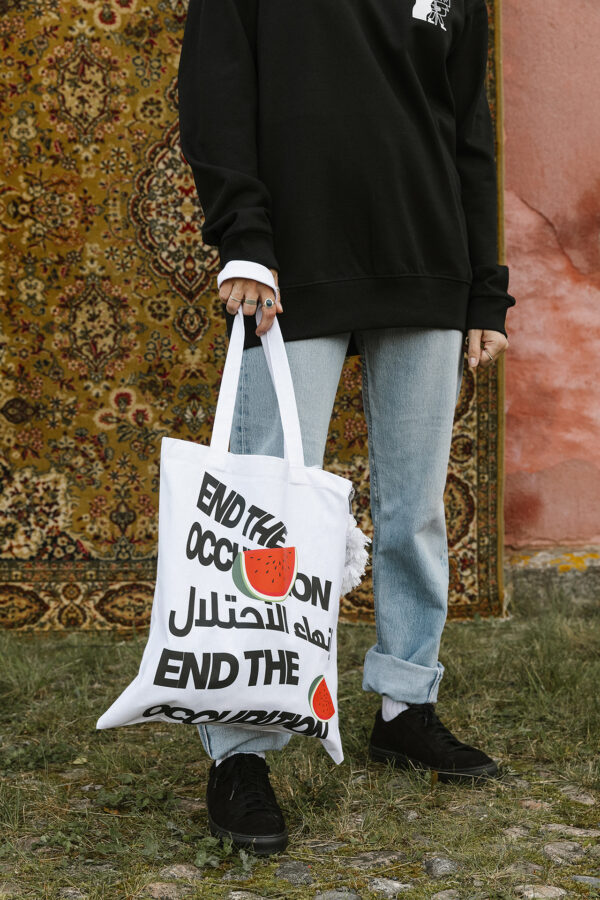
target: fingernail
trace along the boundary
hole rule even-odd
[[[469,363],[471,366],[475,366],[477,362],[477,359],[474,357],[470,357],[469,359]]]

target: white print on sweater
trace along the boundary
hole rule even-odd
[[[443,30],[447,30],[444,24],[444,19],[450,10],[451,0],[416,0],[412,13],[412,17],[420,19],[440,26]]]

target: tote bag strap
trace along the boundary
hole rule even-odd
[[[300,426],[292,378],[284,342],[276,315],[269,330],[261,336],[261,340],[276,394],[282,423],[284,439],[284,457],[293,466],[304,466],[304,460]],[[242,307],[241,304],[235,316],[219,392],[210,446],[211,450],[224,455],[228,450],[242,359],[245,333]],[[259,306],[256,313],[256,320],[259,325],[263,313]],[[276,414],[274,411],[265,410],[265,415]]]

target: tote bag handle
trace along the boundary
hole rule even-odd
[[[304,460],[300,426],[292,378],[284,342],[278,320],[276,315],[269,330],[261,338],[269,370],[275,389],[282,423],[284,439],[284,457],[292,466],[304,466]],[[242,359],[245,332],[242,308],[241,304],[235,316],[219,392],[210,446],[211,450],[224,455],[228,450]],[[256,320],[259,325],[263,313],[259,306],[256,313]]]

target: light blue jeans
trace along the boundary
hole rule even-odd
[[[370,472],[370,506],[374,530],[371,556],[377,643],[366,652],[362,689],[411,703],[435,702],[444,669],[437,656],[447,613],[449,575],[444,496],[455,409],[461,386],[464,360],[463,343],[465,332],[442,328],[406,327],[355,331],[362,362],[362,394],[367,425]],[[305,465],[323,465],[329,423],[350,336],[349,332],[330,336],[286,342],[302,433]],[[232,453],[283,456],[283,432],[275,393],[262,345],[244,349],[230,444]],[[292,735],[233,726],[203,725],[197,726],[206,752],[214,759],[229,752],[281,749]]]

